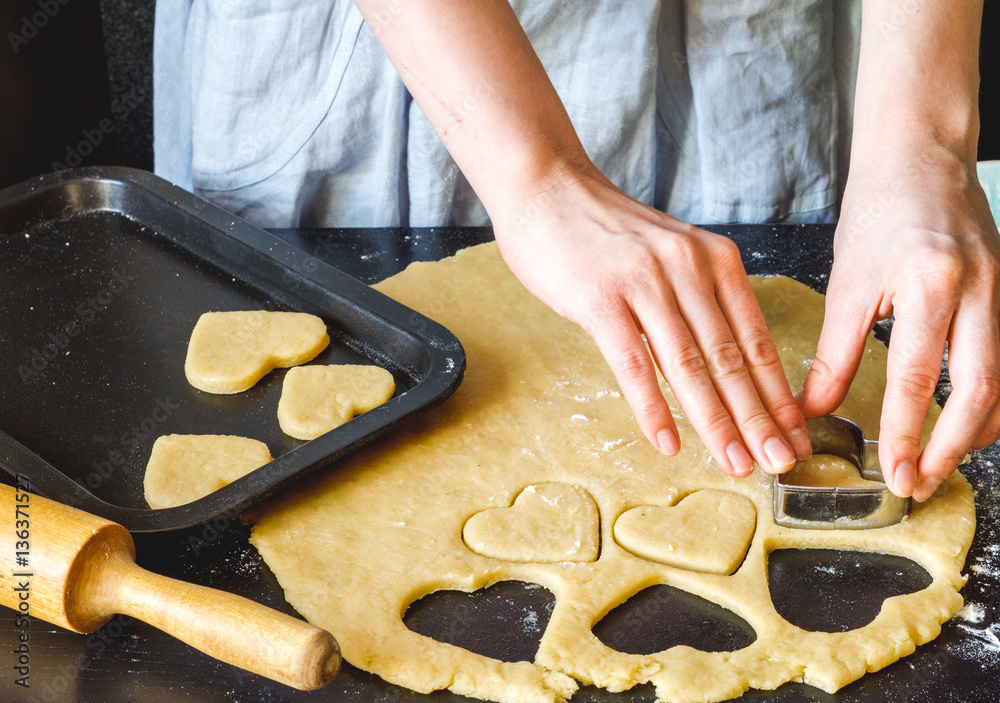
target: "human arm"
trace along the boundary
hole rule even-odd
[[[766,470],[787,470],[795,460],[790,444],[801,459],[811,451],[802,416],[794,402],[734,244],[726,238],[700,230],[626,197],[595,168],[585,153],[566,112],[508,3],[503,0],[431,1],[356,0],[359,7],[409,89],[489,212],[503,256],[525,286],[559,313],[587,329],[603,352],[646,437],[664,453],[675,454],[680,443],[670,411],[656,381],[654,358],[696,430],[727,473],[746,476],[756,460]]]
[[[809,418],[833,411],[845,397],[863,353],[865,337],[877,320],[896,315],[889,350],[888,379],[881,418],[879,454],[887,484],[897,494],[925,501],[962,460],[969,449],[988,445],[1000,437],[1000,324],[1000,239],[975,171],[978,134],[978,51],[982,1],[939,2],[868,0],[864,3],[850,173],[835,241],[835,258],[828,291],[825,322],[816,357],[800,400]],[[946,343],[953,391],[926,447],[920,452],[920,430],[936,386]]]

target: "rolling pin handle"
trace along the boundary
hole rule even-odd
[[[237,595],[172,579],[143,570],[132,562],[121,559],[115,569],[121,577],[115,611],[144,621],[213,657],[300,690],[313,690],[323,687],[333,679],[340,667],[341,657],[338,644],[330,633],[308,623]]]

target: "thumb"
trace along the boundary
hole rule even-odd
[[[874,317],[865,301],[857,295],[857,281],[847,281],[842,284],[835,264],[832,274],[825,305],[825,317],[817,349],[816,357],[805,380],[803,391],[795,397],[807,419],[832,413],[844,400],[859,366],[864,351],[866,339]]]

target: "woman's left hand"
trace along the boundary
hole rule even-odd
[[[1000,437],[1000,236],[972,164],[928,140],[892,150],[898,155],[870,153],[870,158],[854,158],[835,241],[835,256],[826,305],[826,316],[816,358],[799,401],[807,418],[831,413],[844,399],[862,357],[866,337],[876,321],[895,315],[889,350],[887,385],[881,416],[879,455],[886,483],[895,494],[925,501],[962,461],[969,450],[986,446]],[[953,390],[925,448],[920,452],[921,427],[937,384],[947,342],[947,361]]]

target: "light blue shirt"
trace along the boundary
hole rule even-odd
[[[834,221],[846,179],[861,5],[855,0],[515,0],[511,2],[595,165],[629,195],[680,218],[697,223]],[[347,0],[157,0],[154,46],[154,140],[156,173],[264,227],[283,227],[488,225],[485,210],[399,78],[355,6]],[[471,111],[491,88],[484,86],[460,107]],[[391,9],[376,21],[398,21]]]

